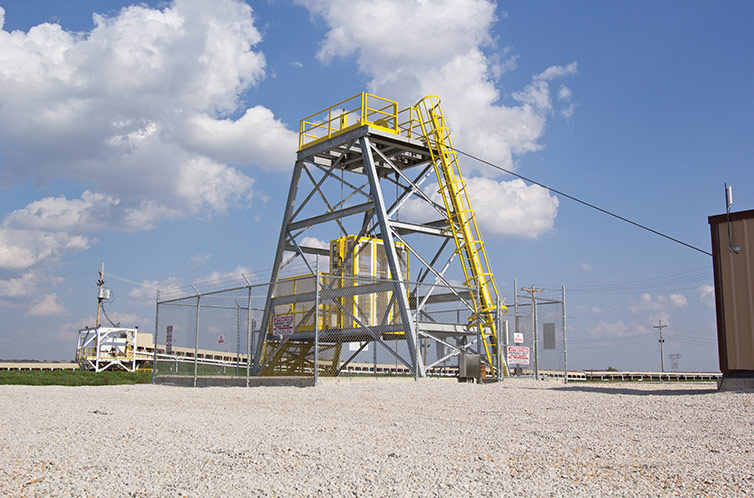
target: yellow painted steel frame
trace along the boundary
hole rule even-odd
[[[362,237],[357,240],[356,234],[341,237],[330,242],[330,261],[332,278],[339,278],[336,287],[341,288],[353,285],[359,285],[359,277],[364,277],[382,280],[390,278],[389,271],[383,248],[382,252],[385,260],[382,266],[378,264],[380,248],[384,242],[380,239],[367,237]],[[390,290],[383,292],[340,298],[340,304],[351,313],[368,325],[379,325],[393,294]],[[409,254],[403,243],[395,242],[405,280],[409,278]],[[360,325],[342,313],[338,313],[337,324],[340,328],[352,327],[359,328]],[[399,315],[395,304],[388,312],[387,323],[394,323]],[[356,250],[348,263],[338,275],[335,274],[350,250]],[[390,335],[403,335],[403,332],[395,332]],[[368,258],[362,259],[366,251],[368,251]],[[368,263],[368,268],[362,263],[365,259]]]
[[[310,315],[306,322],[300,323],[315,303],[312,301],[307,302],[292,303],[276,306],[274,312],[275,316],[294,315],[294,323],[298,331],[310,331],[314,330],[314,316]],[[292,277],[280,278],[276,290],[275,297],[296,295],[314,291],[315,281],[315,277],[311,275],[300,275]],[[320,329],[328,328],[330,321],[329,310],[327,306],[320,304],[319,315],[319,323]],[[272,322],[267,326],[270,334],[272,331]],[[328,273],[320,273],[323,278],[327,278]]]
[[[266,341],[264,346],[263,357],[274,352],[274,356],[260,373],[261,376],[275,376],[279,375],[294,376],[309,376],[314,374],[314,344],[310,342],[287,342],[279,349],[280,341]],[[326,343],[319,346],[320,356],[330,356],[329,359],[320,358],[319,365],[319,375],[330,377],[335,376],[339,365],[342,343]]]
[[[264,376],[281,375],[312,375],[314,366],[313,356],[314,350],[314,344],[309,342],[288,341],[280,347],[280,340],[269,340],[265,342],[262,357],[266,358],[268,354],[275,354],[260,374]],[[275,316],[294,315],[294,323],[299,331],[309,331],[314,330],[314,318],[312,314],[305,322],[300,323],[315,303],[311,302],[285,304],[275,308]],[[280,279],[276,296],[302,294],[314,290],[315,282],[315,277],[308,275],[302,275]],[[320,354],[328,355],[332,351],[332,359],[320,361],[320,374],[324,376],[334,376],[338,366],[342,344],[320,344]],[[329,307],[321,304],[319,314],[319,323],[320,329],[331,327]],[[327,273],[322,273],[323,278],[327,278]],[[270,334],[272,327],[271,322],[269,328]]]
[[[475,308],[475,322],[479,325],[486,358],[494,376],[497,364],[493,360],[492,346],[496,345],[505,376],[508,372],[499,345],[495,320],[498,293],[475,218],[474,212],[469,201],[467,188],[461,172],[456,153],[450,138],[450,132],[441,109],[439,96],[429,95],[415,105],[423,136],[430,151],[445,207],[451,222],[452,231],[465,276],[465,284],[469,289]]]
[[[411,107],[398,111],[398,106],[396,102],[363,92],[304,118],[300,121],[299,134],[299,150],[339,135],[357,127],[365,125],[387,132],[415,139],[422,138],[420,124],[417,118],[417,109]]]

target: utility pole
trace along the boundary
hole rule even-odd
[[[539,381],[538,360],[538,336],[537,329],[536,306],[536,294],[545,290],[543,289],[536,289],[534,285],[532,285],[531,288],[522,288],[522,291],[531,293],[532,303],[532,312],[533,330],[534,338],[533,336],[534,356],[534,371],[535,379]]]
[[[99,278],[97,282],[98,288],[97,310],[95,328],[100,328],[100,316],[102,304],[102,290],[104,282],[104,261],[101,266],[101,269],[99,273]]]
[[[662,325],[662,322],[660,318],[658,326],[653,326],[653,328],[655,328],[659,329],[659,338],[660,348],[661,368],[661,372],[664,373],[665,372],[664,367],[664,358],[663,347],[664,341],[662,333],[662,329],[668,326],[666,325]]]

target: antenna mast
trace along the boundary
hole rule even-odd
[[[100,327],[100,317],[102,305],[103,297],[104,272],[104,261],[101,266],[101,269],[99,273],[99,278],[97,282],[98,288],[97,310],[95,327],[98,328]]]

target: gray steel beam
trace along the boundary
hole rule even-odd
[[[337,149],[345,143],[349,143],[369,134],[369,126],[365,125],[344,133],[324,141],[305,148],[297,152],[297,160],[305,160],[314,156],[325,153],[332,150]]]
[[[334,211],[300,221],[288,224],[286,228],[290,231],[296,230],[300,228],[308,227],[319,224],[367,211],[373,208],[373,203],[368,202],[335,211]]]
[[[337,161],[330,166],[328,170],[318,182],[314,182],[315,189],[309,192],[309,193],[301,203],[294,213],[292,214],[291,219],[293,220],[308,203],[311,198],[321,185],[328,177],[330,172],[334,169]],[[304,161],[304,166],[311,179],[311,175],[306,167],[306,163]],[[316,167],[316,163],[314,166]]]
[[[252,369],[254,376],[258,375],[261,368],[260,361],[267,335],[268,325],[271,315],[272,310],[271,303],[279,276],[280,268],[289,230],[289,222],[295,203],[299,181],[303,167],[303,161],[297,161],[294,167],[282,222],[275,256],[273,262],[272,270],[263,313],[258,343],[256,345]]]
[[[402,221],[391,220],[389,223],[394,230],[400,234],[411,233],[419,233],[450,238],[454,237],[445,230],[439,228],[435,228],[426,224],[420,225]]]
[[[444,278],[443,274],[438,272],[409,244],[403,238],[396,234],[396,238],[404,244],[415,257],[433,273],[435,274],[438,279],[443,282],[448,289],[455,294],[456,294],[460,302],[463,302],[470,310],[474,311],[474,309],[463,300],[459,294],[455,292],[455,291],[449,282]]]
[[[328,212],[332,212],[336,210],[330,203],[315,180],[308,168],[304,168],[304,171],[307,175],[311,181],[314,186],[314,190],[319,194],[326,207]],[[340,228],[342,233],[347,233],[346,229],[342,224],[339,218],[334,219]],[[330,174],[325,174],[321,180],[324,180]]]
[[[371,284],[363,284],[339,288],[323,288],[320,292],[320,302],[330,301],[338,298],[392,291],[394,290],[394,284],[391,282],[379,282]],[[313,302],[315,299],[315,291],[310,292],[284,296],[273,297],[271,302],[272,306],[276,306],[306,302]]]
[[[316,255],[329,256],[329,249],[311,247],[309,246],[303,246],[299,245],[297,249],[306,254],[312,254]],[[288,243],[285,247],[285,251],[291,251],[296,252],[297,250],[296,246]]]
[[[369,180],[371,194],[375,207],[374,213],[378,220],[382,236],[391,277],[394,282],[394,293],[396,294],[402,322],[405,328],[404,332],[411,362],[415,376],[422,377],[426,375],[421,357],[417,351],[417,334],[414,323],[410,314],[408,297],[404,277],[401,272],[392,232],[390,228],[384,200],[379,182],[379,178],[372,154],[369,139],[365,136],[361,136],[360,141],[365,167],[365,172]]]

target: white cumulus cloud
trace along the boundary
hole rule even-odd
[[[307,236],[301,240],[301,245],[307,247],[311,247],[321,249],[329,249],[329,244],[326,242],[315,237],[311,237]]]
[[[677,307],[685,307],[689,304],[685,296],[679,293],[674,293],[667,296],[671,304]]]
[[[650,332],[650,329],[646,326],[635,322],[629,323],[625,323],[622,319],[615,322],[600,321],[588,330],[590,337],[594,339],[604,339],[617,338],[629,336],[634,336],[640,334],[646,334]]]
[[[705,284],[698,287],[697,290],[698,291],[700,300],[707,306],[711,308],[715,308],[715,301],[714,286],[710,284]]]
[[[671,307],[682,308],[688,305],[687,299],[683,294],[677,293],[672,293],[669,295],[658,295],[654,296],[649,293],[642,293],[639,297],[638,302],[632,299],[629,300],[629,310],[635,313],[650,311],[665,312]],[[661,318],[664,320],[668,316],[665,314],[651,315],[651,317],[660,317],[658,318],[651,318],[655,320]]]
[[[514,105],[504,104],[496,81],[507,71],[515,68],[516,55],[511,55],[508,46],[498,51],[491,30],[497,19],[496,3],[486,0],[314,0],[305,2],[301,4],[326,22],[329,29],[319,47],[318,56],[325,63],[336,57],[355,56],[360,70],[368,77],[368,89],[373,93],[411,105],[427,94],[440,95],[453,135],[454,145],[462,150],[467,150],[509,169],[515,168],[513,155],[539,150],[548,116],[553,113],[550,85],[553,80],[574,74],[577,70],[577,63],[553,66],[534,76],[530,84],[521,91],[513,93]],[[468,168],[478,168],[474,163]]]
[[[528,186],[522,180],[500,181],[484,177],[471,177],[466,179],[471,207],[473,208],[482,236],[491,235],[499,235],[524,238],[535,238],[545,233],[553,228],[559,202],[557,198],[549,194],[544,188],[534,185]],[[401,215],[412,221],[421,222],[435,221],[438,217],[437,212],[424,201],[412,198],[401,211]],[[436,184],[431,184],[424,189],[425,193],[441,206],[443,203]]]
[[[43,298],[37,302],[28,309],[26,315],[31,316],[55,316],[63,314],[66,312],[64,305],[58,301],[58,296],[54,293],[43,296]]]
[[[239,0],[175,0],[153,8],[143,5],[131,5],[110,16],[94,14],[92,31],[73,34],[54,22],[41,23],[25,31],[4,30],[5,9],[0,11],[0,184],[9,185],[29,179],[44,185],[57,178],[89,186],[77,197],[57,196],[37,200],[6,215],[0,225],[0,269],[21,271],[87,248],[92,242],[91,234],[103,230],[135,231],[154,228],[163,221],[190,216],[207,217],[247,203],[256,196],[253,179],[242,170],[251,165],[267,169],[289,168],[296,150],[296,134],[263,106],[246,106],[241,97],[265,77],[266,57],[256,48],[262,38],[249,5]]]
[[[55,259],[68,252],[76,252],[89,248],[89,242],[87,238],[79,235],[70,235],[64,232],[50,232],[39,230],[32,230],[10,228],[6,226],[0,226],[0,270],[14,270],[21,271],[49,259]]]
[[[159,290],[161,299],[167,297],[172,298],[194,294],[193,285],[201,292],[218,286],[227,287],[232,287],[236,285],[244,285],[247,279],[253,282],[256,278],[253,271],[248,267],[238,264],[234,269],[227,272],[215,271],[206,276],[191,283],[183,283],[175,277],[169,277],[160,281],[154,280],[145,280],[138,286],[129,291],[129,296],[145,305],[154,304],[157,290]]]
[[[265,57],[254,47],[262,40],[249,5],[236,0],[222,0],[210,3],[197,0],[176,0],[159,9],[136,5],[127,7],[111,17],[94,14],[94,27],[89,33],[70,33],[54,22],[31,27],[28,32],[0,30],[0,144],[3,164],[0,179],[8,184],[29,177],[42,182],[62,177],[95,185],[78,199],[47,199],[31,204],[14,218],[35,214],[37,226],[48,218],[70,215],[95,199],[104,211],[84,218],[95,231],[111,210],[130,229],[150,228],[162,220],[178,216],[225,211],[229,206],[249,201],[254,181],[238,168],[253,164],[268,169],[289,167],[296,149],[296,136],[266,108],[254,106],[244,112],[240,95],[265,77]]]

